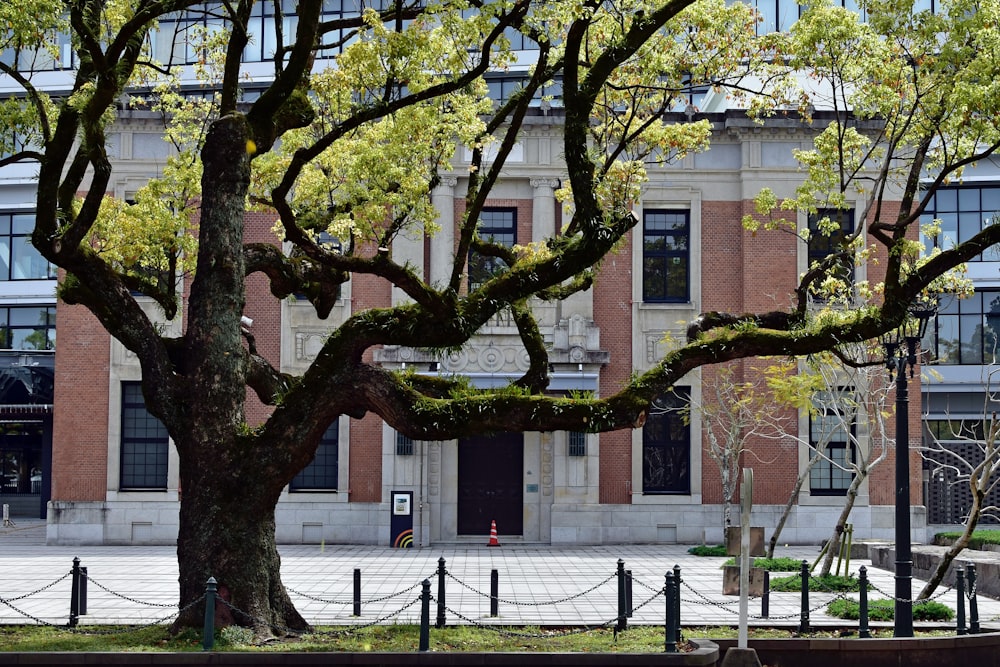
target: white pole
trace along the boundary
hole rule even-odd
[[[753,471],[749,468],[743,468],[743,481],[741,487],[741,536],[740,559],[740,585],[739,618],[738,648],[743,649],[748,648],[748,618],[750,575],[750,532],[753,479]]]

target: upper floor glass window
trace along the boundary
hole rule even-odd
[[[512,247],[516,242],[516,208],[484,208],[480,216],[478,235],[482,240],[508,247]],[[506,263],[499,258],[480,254],[475,252],[470,252],[468,273],[469,277],[470,289],[475,289],[495,275],[507,268]]]
[[[31,234],[34,228],[35,218],[33,213],[0,213],[0,281],[18,280],[51,279],[56,278],[56,268],[45,259],[41,255],[31,243]]]
[[[940,220],[940,231],[935,237],[926,240],[926,245],[946,250],[966,241],[979,232],[985,227],[1000,221],[1000,186],[957,186],[939,189],[930,199],[921,220],[922,225],[935,220]],[[992,245],[973,261],[1000,261],[1000,248]]]
[[[854,212],[851,208],[847,210],[833,209],[819,209],[808,217],[808,263],[810,267],[817,262],[821,262],[831,255],[845,250],[845,243],[847,239],[854,231]],[[838,260],[828,273],[850,285],[854,280],[854,268],[853,253],[849,252],[847,257]],[[824,234],[825,221],[837,224],[837,229]]]
[[[690,278],[690,210],[662,210],[652,209],[643,212],[643,300],[647,302],[689,302]]]
[[[970,365],[993,364],[1000,358],[998,347],[998,334],[1000,330],[1000,290],[978,290],[971,296],[966,298],[946,297],[941,300],[938,313],[922,342],[922,348],[930,350],[936,363],[947,365]]]
[[[56,308],[52,306],[12,306],[8,307],[0,307],[0,349],[31,350],[54,350],[56,337]]]

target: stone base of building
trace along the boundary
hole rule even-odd
[[[616,544],[719,544],[723,542],[722,509],[717,505],[621,505],[577,504],[551,506],[550,529],[539,542],[558,546]],[[85,502],[51,501],[48,507],[46,542],[51,545],[174,545],[178,526],[178,503],[174,501],[123,501]],[[390,546],[391,508],[389,503],[281,502],[276,511],[276,537],[279,544],[360,544]],[[829,537],[840,510],[836,506],[802,506],[795,507],[779,538],[780,544],[818,544]],[[853,509],[854,540],[891,540],[894,536],[894,509],[890,506],[864,506]],[[770,539],[783,507],[763,505],[754,508],[753,524],[765,527],[765,539]],[[414,515],[413,547],[431,546],[430,510]],[[933,530],[928,527],[924,507],[915,507],[911,517],[914,543],[927,542]],[[479,536],[443,535],[432,543],[476,543],[485,539]],[[502,535],[506,543],[526,543],[522,536]]]

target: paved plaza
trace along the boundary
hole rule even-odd
[[[431,594],[437,596],[438,559],[445,558],[447,623],[562,626],[599,625],[617,617],[617,562],[621,558],[633,577],[633,624],[663,625],[665,601],[661,593],[666,571],[681,567],[681,616],[683,626],[735,625],[738,620],[738,597],[722,596],[722,558],[693,557],[684,545],[615,545],[562,547],[503,544],[497,549],[481,544],[435,546],[410,549],[349,545],[281,545],[282,578],[295,604],[309,622],[320,625],[419,622],[420,605],[416,602],[424,579],[431,580]],[[80,624],[144,624],[170,621],[176,612],[178,584],[175,548],[164,546],[80,547],[44,546],[44,523],[19,520],[17,526],[0,529],[0,624],[40,623],[67,624],[73,559],[88,569],[88,614],[80,618]],[[799,593],[770,593],[768,618],[761,618],[761,599],[749,602],[752,625],[799,627],[801,602]],[[889,597],[894,588],[893,573],[874,568],[868,560],[851,560],[851,573],[865,565],[874,589],[870,598]],[[809,598],[810,626],[846,625],[825,613],[826,603],[835,596],[812,591]],[[983,629],[1000,629],[1000,601],[978,596],[978,608]],[[776,555],[814,562],[819,553],[815,545],[781,548]],[[499,617],[490,617],[490,582],[492,569],[499,572]],[[353,616],[354,569],[361,570],[361,616]],[[934,599],[954,607],[957,599],[953,590],[940,588]],[[914,595],[924,583],[914,579]],[[432,603],[432,621],[437,609]]]

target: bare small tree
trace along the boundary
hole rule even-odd
[[[803,487],[818,463],[825,461],[831,469],[850,476],[852,480],[845,491],[843,506],[831,533],[821,575],[829,574],[860,489],[874,467],[884,460],[893,441],[887,437],[885,418],[890,386],[882,380],[882,366],[871,361],[872,356],[865,344],[843,346],[834,354],[815,355],[806,359],[800,369],[801,379],[794,385],[780,390],[771,382],[776,395],[788,404],[796,404],[809,412],[816,426],[804,432],[785,430],[780,437],[792,439],[807,448],[810,458],[800,473],[768,544],[768,557],[772,557],[787,519],[797,502]],[[835,441],[844,443],[844,457],[833,456],[830,446]],[[803,392],[809,392],[807,404],[803,404]]]
[[[748,370],[753,379],[736,382],[734,366],[719,368],[715,379],[703,387],[701,401],[691,404],[691,409],[700,412],[707,445],[705,451],[719,469],[723,502],[723,527],[732,526],[732,501],[737,491],[742,457],[753,452],[748,446],[754,439],[775,437],[786,430],[789,417],[775,412],[773,396],[767,385],[768,372]]]
[[[962,532],[946,552],[927,583],[918,595],[918,599],[927,599],[944,579],[952,562],[968,545],[971,537],[981,519],[991,515],[996,519],[1000,514],[1000,507],[990,501],[990,497],[1000,482],[1000,423],[997,412],[989,410],[1000,398],[994,389],[1000,373],[1000,367],[991,366],[985,374],[984,420],[968,420],[948,421],[945,429],[925,429],[930,441],[921,448],[921,455],[932,464],[932,478],[950,472],[949,484],[966,485],[971,497]]]

